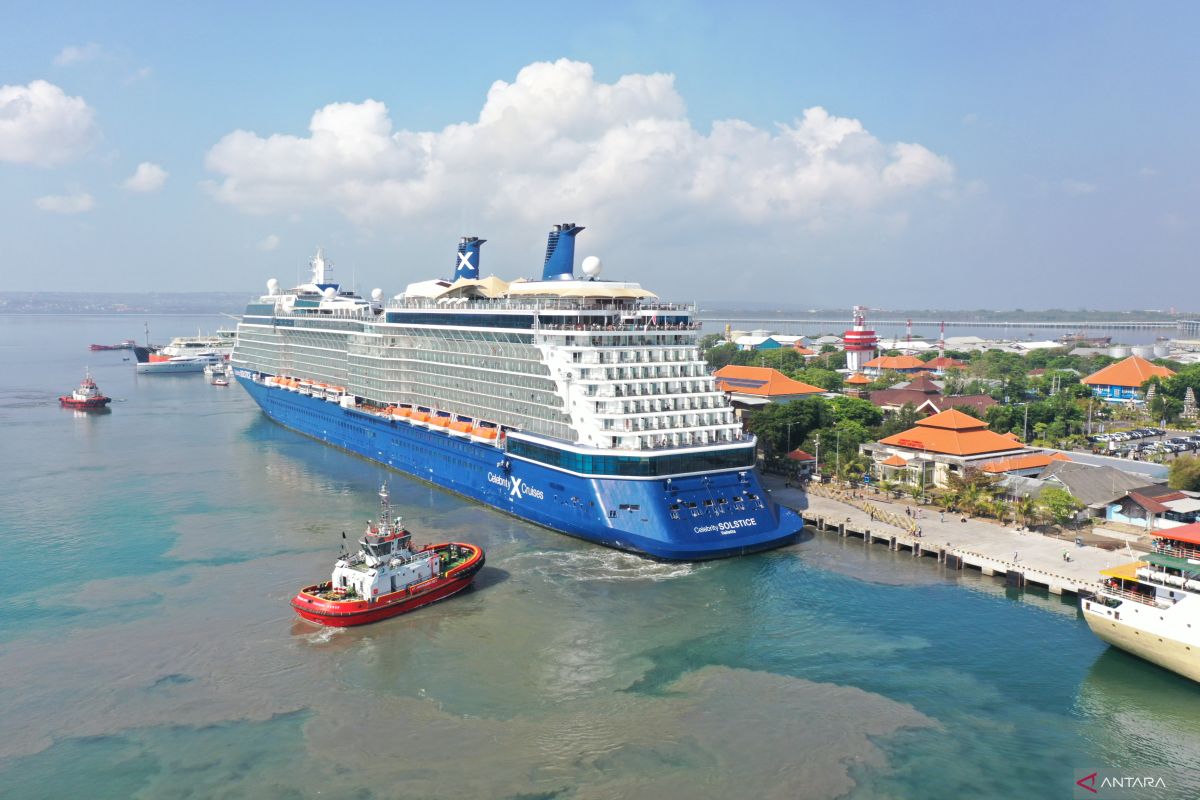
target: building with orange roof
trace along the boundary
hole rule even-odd
[[[925,367],[933,371],[939,375],[945,374],[946,371],[953,369],[962,369],[966,367],[965,362],[945,356],[941,355],[925,363]]]
[[[1138,401],[1142,399],[1140,389],[1145,382],[1154,377],[1166,379],[1176,374],[1168,368],[1156,365],[1139,356],[1134,355],[1108,366],[1082,379],[1082,383],[1091,387],[1094,395],[1106,401],[1115,402]]]
[[[901,355],[899,356],[879,356],[866,362],[862,366],[862,371],[869,376],[876,377],[886,371],[893,371],[903,373],[913,373],[926,370],[926,363],[911,355]]]
[[[742,407],[757,407],[772,403],[780,403],[826,393],[825,389],[795,380],[772,368],[734,365],[726,365],[714,373],[717,387],[728,395],[731,402]]]
[[[988,462],[982,466],[983,471],[995,475],[1009,474],[1023,476],[1035,476],[1040,474],[1043,469],[1051,463],[1057,461],[1070,461],[1069,456],[1059,452],[1044,452],[1018,456],[1012,456]]]
[[[864,397],[866,394],[866,387],[873,382],[861,373],[856,372],[844,379],[843,393],[848,396],[857,397]]]
[[[882,480],[896,480],[922,486],[946,486],[951,475],[960,475],[969,469],[982,469],[989,463],[1035,455],[1044,456],[1042,451],[1028,448],[1021,442],[989,430],[985,422],[956,409],[950,409],[921,420],[914,427],[874,443],[863,444],[859,450],[871,458],[875,466],[874,472]]]

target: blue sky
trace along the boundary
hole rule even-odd
[[[1069,3],[755,3],[460,4],[435,10],[418,4],[137,4],[51,4],[7,8],[0,42],[0,236],[6,244],[6,290],[256,291],[269,276],[289,284],[317,244],[325,246],[347,280],[394,294],[410,281],[451,274],[458,235],[485,236],[484,270],[507,278],[538,273],[548,226],[567,219],[586,225],[578,255],[601,255],[607,276],[636,280],[670,298],[778,301],[780,307],[846,306],[1196,308],[1200,167],[1196,146],[1200,71],[1193,39],[1200,14],[1189,4]]]

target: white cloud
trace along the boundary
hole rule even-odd
[[[152,67],[144,66],[135,70],[124,79],[124,85],[130,85],[145,80],[151,77],[153,73]]]
[[[133,175],[123,182],[122,186],[131,191],[143,193],[157,192],[165,183],[169,173],[159,166],[149,162],[143,162],[138,165]]]
[[[92,195],[75,189],[71,194],[63,195],[50,195],[37,198],[34,203],[40,210],[61,214],[75,214],[87,212],[93,209],[95,204]]]
[[[87,150],[95,136],[93,111],[82,98],[68,96],[57,86],[42,80],[35,80],[27,85],[0,85],[0,161],[51,166],[75,159]]]
[[[257,245],[257,249],[261,251],[273,251],[277,249],[281,241],[279,236],[275,234],[270,234],[260,241]]]
[[[475,207],[490,219],[538,222],[577,215],[618,223],[677,214],[702,224],[704,218],[759,224],[796,220],[818,229],[838,220],[878,212],[887,214],[926,187],[953,183],[954,169],[946,159],[915,143],[884,144],[869,133],[858,120],[834,116],[821,107],[808,108],[799,118],[766,131],[741,120],[717,121],[707,134],[696,129],[685,116],[685,105],[670,74],[625,75],[613,83],[596,82],[590,64],[562,60],[523,67],[514,82],[497,81],[491,86],[477,120],[452,124],[439,131],[395,130],[386,105],[377,101],[329,104],[312,115],[307,136],[232,131],[211,147],[205,164],[221,178],[209,185],[217,198],[249,213],[295,212],[310,208],[331,208],[364,225],[403,217],[411,219]]]
[[[1097,189],[1096,185],[1090,182],[1068,179],[1060,182],[1060,187],[1064,193],[1073,196],[1080,196],[1094,193]]]
[[[64,47],[54,59],[54,64],[60,66],[69,66],[95,60],[105,55],[104,51],[99,44],[89,43],[85,45]]]

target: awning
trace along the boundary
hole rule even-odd
[[[1136,570],[1142,565],[1142,561],[1136,561],[1107,569],[1101,570],[1100,574],[1104,576],[1128,580],[1137,580]]]

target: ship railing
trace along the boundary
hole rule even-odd
[[[1116,586],[1109,585],[1102,588],[1101,593],[1140,603],[1145,605],[1162,608],[1170,607],[1170,603],[1161,602],[1154,596],[1132,591]]]
[[[1152,549],[1154,553],[1186,559],[1200,560],[1200,548],[1177,545],[1173,545],[1156,542]]]

